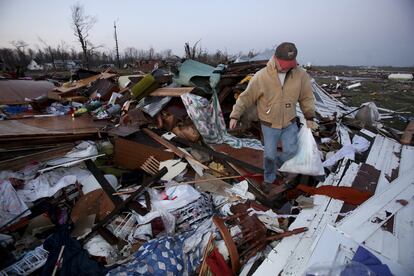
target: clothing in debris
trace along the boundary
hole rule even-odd
[[[217,248],[214,248],[212,252],[210,253],[206,259],[207,264],[213,274],[213,275],[220,276],[229,276],[234,275],[232,271],[228,266],[223,256],[222,256]]]
[[[49,252],[48,258],[43,268],[42,273],[43,276],[52,275],[55,265],[62,247],[64,245],[62,257],[62,265],[59,271],[59,275],[63,276],[68,275],[78,275],[76,276],[85,275],[105,275],[107,271],[105,267],[92,259],[88,253],[75,238],[71,237],[70,232],[67,226],[62,226],[57,232],[45,240],[43,247]]]
[[[187,93],[180,96],[189,116],[206,143],[221,144],[226,143],[236,148],[245,147],[262,150],[263,147],[260,141],[256,139],[243,139],[237,138],[228,134],[219,102],[216,93],[212,94],[211,102],[204,98],[193,94]]]
[[[166,236],[151,240],[144,244],[140,248],[135,254],[135,258],[130,262],[109,271],[108,275],[119,275],[123,276],[136,275],[190,275],[194,274],[196,270],[201,263],[204,250],[211,236],[212,226],[212,219],[203,222],[196,230],[186,232],[180,235]]]
[[[391,276],[393,275],[387,265],[381,263],[381,261],[374,255],[371,252],[364,248],[360,246],[357,250],[352,260],[354,262],[360,263],[364,265],[371,271],[375,273],[375,275],[387,276]],[[354,270],[349,269],[345,269],[345,270],[341,272],[341,276],[347,276],[356,275]]]

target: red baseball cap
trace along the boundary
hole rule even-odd
[[[275,52],[275,56],[280,66],[283,71],[288,70],[297,66],[296,55],[297,57],[297,49],[294,43],[288,42],[283,42],[277,47]]]

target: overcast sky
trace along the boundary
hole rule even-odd
[[[230,54],[252,50],[259,51],[271,48],[283,41],[295,42],[299,50],[299,61],[303,63],[309,62],[319,65],[379,65],[414,66],[414,0],[345,0],[341,1],[325,0],[296,0],[287,1],[265,0],[162,0],[141,1],[137,0],[89,0],[79,2],[84,6],[86,13],[97,18],[97,22],[92,30],[91,41],[95,44],[103,44],[106,52],[114,49],[113,32],[113,21],[117,19],[119,44],[121,51],[127,47],[135,47],[139,49],[147,49],[152,46],[158,51],[172,49],[175,54],[182,55],[184,42],[192,44],[201,39],[201,46],[210,52],[214,52],[218,49],[225,50]],[[10,41],[23,40],[34,48],[40,44],[37,37],[41,37],[49,43],[56,46],[61,40],[80,49],[70,27],[71,15],[70,7],[78,1],[40,0],[36,1],[12,0],[0,0],[0,47],[11,47]]]

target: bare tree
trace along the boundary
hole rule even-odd
[[[67,59],[69,59],[69,54],[67,50],[69,47],[66,42],[62,40],[58,45],[56,51],[57,49],[57,53],[60,59],[63,61]]]
[[[38,36],[38,40],[44,45],[44,50],[49,54],[53,68],[54,70],[55,68],[55,56],[52,48],[46,41],[39,37]]]
[[[184,49],[185,47],[185,52],[187,60],[188,59],[195,59],[197,52],[197,44],[202,40],[198,40],[191,48],[188,42],[186,43],[185,44]],[[199,50],[201,53],[201,46]]]
[[[154,50],[153,46],[150,46],[149,50],[148,51],[148,59],[150,60],[154,59],[155,48]]]
[[[162,50],[161,56],[164,58],[168,58],[172,56],[172,49],[167,49],[163,51]]]
[[[133,64],[136,60],[138,57],[138,50],[134,47],[128,47],[124,50],[125,52],[125,60],[129,63]]]
[[[19,41],[11,41],[10,44],[12,44],[16,49],[18,55],[19,63],[20,66],[23,67],[27,66],[29,62],[27,59],[26,52],[26,48],[28,45],[25,41],[21,40],[17,40]]]
[[[81,45],[82,50],[83,54],[83,63],[86,68],[89,68],[89,55],[92,49],[92,46],[89,40],[89,33],[92,28],[96,22],[96,18],[85,14],[83,6],[78,3],[71,7],[72,15],[72,26],[75,36],[78,40]]]

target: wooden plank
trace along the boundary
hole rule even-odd
[[[112,195],[116,192],[115,190],[104,176],[101,171],[97,168],[95,164],[92,160],[89,159],[84,161],[89,171],[91,172],[107,195],[115,205],[121,204],[123,201],[119,196],[115,195]]]
[[[364,243],[365,246],[371,250],[379,253],[392,260],[397,261],[398,259],[398,239],[391,233],[381,228],[377,229]]]
[[[405,266],[409,268],[409,271],[414,271],[414,226],[414,200],[410,200],[407,206],[403,207],[395,216],[394,232],[397,239],[398,247],[398,262]],[[414,170],[414,146],[402,146],[399,175],[404,175],[410,171]]]
[[[58,157],[62,156],[73,148],[74,144],[65,145],[50,149],[44,150],[37,152],[25,155],[23,155],[13,158],[1,161],[0,164],[0,169],[6,170],[19,170],[32,161],[40,162],[52,159]]]
[[[16,137],[20,138],[25,137],[46,136],[66,134],[86,134],[99,132],[102,127],[106,126],[109,122],[99,121],[94,121],[92,117],[88,115],[84,115],[80,117],[74,118],[68,114],[64,116],[45,117],[37,118],[30,118],[18,120],[6,120],[0,121],[0,139],[12,137]]]
[[[339,124],[337,128],[338,134],[340,138],[339,140],[342,145],[342,146],[351,145],[351,139],[348,131],[346,127],[340,124]]]
[[[301,275],[304,273],[310,258],[317,242],[320,238],[326,225],[335,223],[344,201],[326,197],[325,201],[326,203],[325,208],[320,209],[315,219],[317,224],[312,223],[311,226],[315,228],[311,236],[306,235],[301,240],[299,244],[283,271],[284,275]],[[339,186],[350,187],[359,170],[360,164],[351,163],[348,169],[344,172],[344,176],[337,185]],[[329,183],[325,184],[329,186]]]
[[[362,242],[364,241],[375,232],[374,228],[377,229],[386,222],[389,217],[388,213],[394,213],[403,207],[402,205],[395,201],[399,199],[411,200],[414,195],[414,171],[410,172],[397,178],[389,187],[389,188],[378,194],[372,197],[354,211],[351,215],[347,216],[337,224],[338,228],[345,233],[352,234],[356,241]]]
[[[396,239],[397,237],[398,253],[398,262],[404,266],[408,267],[410,271],[414,271],[414,233],[414,201],[413,199],[409,201],[408,205],[402,208],[395,216],[395,224],[394,229]],[[387,250],[387,248],[384,249]]]
[[[162,161],[169,160],[174,158],[174,153],[166,151],[161,148],[157,148],[143,144],[121,138],[117,138],[115,141],[115,153],[114,160],[115,164],[128,169],[138,169],[150,156],[154,156],[158,161]]]
[[[414,119],[412,122],[411,120],[405,129],[403,134],[400,140],[400,143],[404,145],[410,145],[412,141],[412,139],[414,132]]]
[[[381,150],[382,145],[384,141],[385,137],[381,136],[382,135],[377,135],[375,138],[370,150],[369,154],[365,162],[365,163],[373,166],[377,169],[378,169],[375,165],[378,160]]]
[[[165,87],[163,88],[159,88],[152,92],[151,92],[149,96],[162,96],[179,97],[184,94],[188,93],[194,90],[194,87]]]
[[[60,92],[62,94],[66,94],[87,86],[91,83],[99,79],[108,79],[116,77],[117,75],[112,73],[104,72],[103,73],[86,78],[70,83],[54,89],[54,91]]]
[[[156,141],[167,148],[174,152],[174,154],[175,154],[181,158],[185,158],[190,164],[190,165],[194,164],[204,169],[209,169],[209,168],[197,160],[195,158],[185,151],[177,147],[171,143],[147,128],[143,128],[143,132]]]
[[[402,175],[414,169],[414,146],[402,146],[401,155],[400,166],[399,170],[399,174]]]
[[[211,146],[215,151],[223,153],[227,155],[256,167],[261,168],[263,168],[263,154],[264,154],[263,150],[260,150],[248,148],[234,148],[227,144],[219,144],[215,145],[211,145]]]
[[[159,172],[150,178],[144,181],[140,187],[124,201],[121,204],[117,205],[115,209],[102,220],[100,221],[92,228],[90,233],[81,240],[83,244],[87,242],[95,233],[97,231],[101,228],[106,226],[110,221],[112,221],[114,217],[118,215],[134,200],[139,196],[143,194],[145,190],[146,189],[151,186],[154,182],[159,181],[163,175],[165,175],[168,171],[167,167],[163,167]]]
[[[359,246],[366,247],[363,245],[358,243],[351,238],[353,237],[343,233],[336,228],[330,225],[328,225],[324,230],[319,241],[318,242],[309,262],[307,268],[313,265],[330,264],[334,263],[338,265],[349,263]],[[387,258],[380,254],[371,251],[382,263],[387,265],[391,271],[393,275],[413,275],[407,268],[394,261]]]
[[[283,271],[285,271],[286,267],[295,265],[294,262],[299,263],[302,261],[297,255],[301,254],[303,250],[308,251],[313,241],[315,231],[319,225],[324,213],[330,202],[330,198],[322,195],[315,195],[317,196],[312,196],[314,200],[314,207],[310,209],[306,209],[302,210],[294,222],[290,225],[289,230],[300,227],[307,227],[310,229],[305,233],[285,238],[273,249],[260,267],[256,271],[254,275],[278,275]],[[338,184],[344,173],[347,165],[347,161],[345,158],[341,163],[336,172],[331,173],[324,182],[321,183],[317,186],[328,185],[338,185]]]
[[[372,138],[375,138],[377,134],[374,133],[366,129],[362,129],[361,131],[360,129],[360,132]]]
[[[412,181],[410,186],[403,190],[393,198],[385,205],[380,209],[375,212],[369,219],[360,224],[358,228],[354,228],[356,232],[353,233],[353,237],[357,242],[361,242],[365,241],[378,229],[392,216],[405,206],[397,201],[402,200],[409,202],[414,196],[414,181]],[[341,229],[346,229],[345,227]],[[357,212],[358,210],[354,211]]]
[[[389,186],[389,185],[398,175],[398,171],[400,160],[401,145],[388,138],[384,139],[384,145],[381,151],[377,165],[379,170],[381,170],[381,174],[376,189],[376,193],[380,193]]]
[[[225,161],[230,162],[252,173],[263,173],[263,167],[256,166],[258,165],[256,164],[251,164],[238,159],[224,153],[218,152],[211,148],[209,148],[214,146],[210,144],[210,147],[203,146],[196,143],[189,142],[189,141],[178,137],[174,137],[172,141],[177,142],[185,146],[207,153],[220,160],[224,160]]]
[[[27,99],[33,99],[42,96],[46,96],[48,92],[54,88],[54,86],[51,82],[45,81],[23,80],[0,80],[0,104],[10,105],[17,104],[26,104],[28,103]]]

